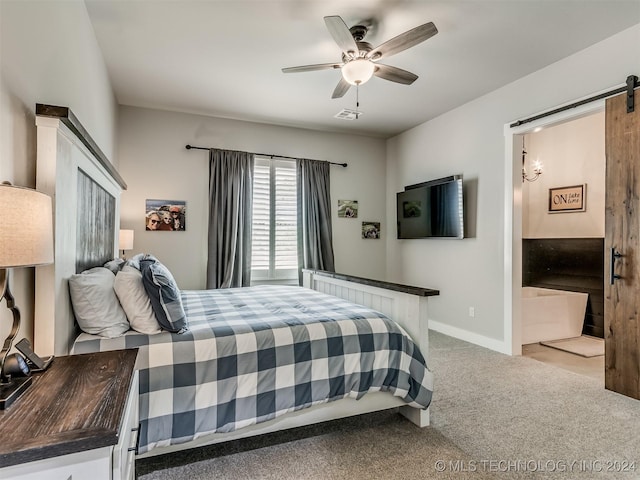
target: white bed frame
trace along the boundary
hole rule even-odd
[[[79,140],[77,132],[67,127],[68,123],[55,118],[36,116],[38,143],[37,188],[53,197],[55,216],[55,261],[52,266],[38,267],[36,274],[36,316],[34,330],[35,351],[43,355],[67,355],[77,332],[69,298],[67,280],[74,272],[75,225],[77,173],[79,167],[115,197],[118,207],[122,184],[94,156],[84,140]],[[304,270],[304,286],[373,308],[392,318],[404,328],[418,345],[424,356],[428,359],[428,325],[427,304],[429,296],[438,295],[437,291],[403,286],[324,272]],[[406,406],[402,400],[386,392],[367,393],[360,401],[349,398],[322,404],[284,415],[273,420],[225,434],[212,434],[181,445],[156,448],[138,458],[173,452],[361,414],[398,407],[401,414],[420,427],[429,426],[429,411]],[[115,208],[116,232],[119,224],[119,208]]]

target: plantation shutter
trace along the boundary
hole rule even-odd
[[[297,208],[296,165],[295,161],[277,160],[257,157],[255,160],[253,194],[253,215],[252,224],[253,228],[252,249],[252,279],[255,283],[297,279]]]
[[[296,169],[295,162],[278,162],[275,167],[275,185],[276,189],[275,210],[275,270],[281,270],[292,269],[297,271],[297,206],[296,197],[297,193],[296,184]]]
[[[253,210],[252,233],[252,255],[251,268],[253,272],[259,270],[268,272],[269,268],[270,250],[270,167],[269,162],[262,159],[256,158],[254,168],[253,193]]]

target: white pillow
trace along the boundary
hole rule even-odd
[[[160,333],[160,327],[151,305],[150,300],[144,287],[141,272],[132,266],[126,265],[116,274],[114,288],[116,294],[126,314],[132,329],[145,334],[153,334]]]
[[[79,274],[73,274],[69,280],[69,290],[76,319],[80,327],[84,332],[111,338],[120,336],[130,328],[125,314],[114,292],[115,275],[106,267],[95,267]]]

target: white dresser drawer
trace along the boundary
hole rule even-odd
[[[138,371],[135,371],[128,397],[119,440],[113,451],[113,480],[133,480],[135,476],[135,456],[139,430],[139,386]]]
[[[111,456],[112,446],[43,460],[21,464],[0,469],[0,478],[6,480],[111,480]]]

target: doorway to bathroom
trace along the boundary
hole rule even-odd
[[[599,123],[598,131],[591,134],[599,139],[600,160],[604,166],[604,124],[602,115],[605,109],[605,100],[595,100],[576,107],[557,112],[549,116],[541,115],[537,118],[521,125],[505,125],[506,190],[509,198],[505,220],[505,242],[507,246],[505,276],[505,311],[511,313],[505,316],[504,336],[511,341],[509,354],[518,355],[522,354],[522,289],[525,276],[530,279],[535,272],[523,273],[523,233],[526,240],[534,240],[536,235],[542,235],[545,242],[554,237],[601,239],[604,235],[604,205],[602,197],[604,170],[600,169],[600,180],[581,179],[585,169],[580,162],[588,141],[575,140],[569,143],[561,132],[576,136],[576,122],[586,124]],[[585,184],[586,195],[582,212],[562,213],[549,212],[548,197],[552,189]],[[528,174],[532,169],[532,163],[538,160],[542,163],[542,173],[534,183],[523,179],[523,165]],[[545,255],[547,245],[540,244],[528,249],[527,255]],[[595,194],[599,194],[601,200],[590,201]],[[566,161],[579,151],[574,162]],[[536,210],[528,208],[529,203],[536,203]],[[582,224],[578,223],[585,218],[592,219]],[[554,254],[558,253],[557,247],[551,247]],[[526,199],[527,209],[522,207]],[[595,216],[598,210],[601,216]]]
[[[548,115],[542,114],[530,119],[505,126],[506,148],[506,179],[507,193],[512,197],[507,206],[505,225],[505,241],[509,247],[506,252],[505,288],[505,339],[511,339],[510,354],[522,354],[522,312],[521,291],[523,275],[522,268],[522,181],[519,146],[524,136],[539,127],[548,127],[581,118],[606,108],[605,146],[606,150],[605,249],[604,269],[605,325],[605,348],[604,371],[606,388],[640,400],[640,358],[637,354],[640,343],[640,319],[637,315],[637,299],[640,295],[640,283],[635,280],[640,271],[640,256],[633,254],[640,249],[638,218],[640,191],[640,174],[637,170],[640,163],[640,91],[637,77],[628,76],[626,93],[614,96],[609,92],[555,111]]]
[[[523,354],[580,373],[600,379],[604,385],[604,249],[605,223],[605,115],[603,109],[522,134],[522,245],[521,343]]]

